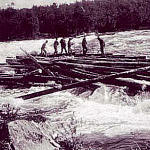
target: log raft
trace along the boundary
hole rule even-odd
[[[65,55],[66,54],[60,55],[51,55],[47,57],[33,56],[29,54],[23,50],[26,56],[22,56],[10,57],[6,59],[6,64],[0,64],[1,68],[7,68],[7,72],[10,70],[15,72],[12,74],[5,73],[4,70],[0,70],[0,84],[10,85],[46,85],[40,83],[47,83],[50,81],[55,81],[56,85],[60,84],[63,87],[59,88],[55,87],[48,89],[48,90],[30,94],[31,95],[19,96],[25,99],[31,98],[43,95],[59,91],[78,87],[83,86],[89,86],[97,82],[118,86],[125,86],[130,88],[134,87],[139,90],[143,90],[143,85],[146,85],[146,90],[150,89],[150,73],[150,60],[145,56],[136,56],[114,55],[109,53],[104,56],[100,54],[87,54],[85,57],[81,54]]]

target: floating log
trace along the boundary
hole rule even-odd
[[[57,85],[53,83],[52,83],[28,83],[35,87],[44,86],[53,87]],[[58,84],[57,86],[59,86]]]
[[[57,88],[56,87],[49,89],[33,93],[17,97],[18,98],[23,98],[25,101],[25,99],[29,99],[40,96],[56,92],[69,89],[78,87],[83,86],[83,87],[93,83],[100,82],[106,80],[113,79],[126,76],[126,75],[133,74],[148,70],[150,69],[150,66],[146,66],[148,67],[144,67],[136,69],[132,69],[132,70],[119,73],[108,75],[103,76],[99,76],[98,78],[91,79],[79,82],[73,83],[74,84],[65,85],[61,87]]]
[[[90,56],[100,58],[108,58],[106,57],[111,58],[116,58],[129,59],[141,59],[139,60],[144,59],[146,59],[146,56],[129,56],[118,54],[119,55],[115,54],[114,55],[111,53],[106,53],[105,55],[97,54],[86,54],[86,56],[82,54],[77,54],[73,56],[78,57],[89,57]]]
[[[37,67],[29,65],[6,65],[2,67],[5,67],[9,68],[22,69],[28,69],[33,70],[37,69]]]
[[[101,54],[97,53],[87,53],[86,55],[81,54],[77,54],[73,55],[76,57],[89,56],[98,56],[102,57],[111,56],[114,54],[110,53],[105,53],[105,56]]]
[[[140,82],[140,80],[138,80],[130,78],[116,78],[118,79],[103,80],[102,83],[106,84],[121,87],[119,86],[125,87],[129,87],[125,89],[128,94],[128,95],[132,96],[136,95],[139,91],[144,91],[142,90],[146,91],[150,91],[150,81],[149,83],[147,82],[148,83],[144,82]],[[125,79],[127,80],[124,80]]]
[[[6,61],[7,64],[16,65],[21,64],[15,59],[17,58],[12,57],[8,57],[7,56]]]
[[[4,75],[6,76],[0,76],[0,84],[7,85],[8,85],[8,86],[13,84],[14,85],[31,85],[32,82],[32,84],[37,83],[47,83],[49,81],[55,81],[56,83],[60,83],[61,81],[61,84],[68,83],[73,83],[79,81],[79,80],[66,76],[61,77],[62,75],[58,77],[50,76],[39,75],[35,75],[31,73],[30,73],[26,75],[21,75],[23,74],[19,75],[11,76],[6,75],[8,76]]]
[[[43,66],[39,64],[37,59],[33,56],[29,54],[24,50],[21,48],[20,48],[30,59],[34,62],[37,67],[38,67],[44,72],[49,75],[55,76],[54,75],[54,74],[48,70],[44,68],[43,67]]]
[[[109,66],[109,67],[113,66],[121,68],[121,67],[123,68],[132,69],[136,67],[137,68],[143,66],[143,67],[150,64],[150,62],[142,61],[144,62],[139,61],[141,62],[137,61],[128,61],[130,60],[124,61],[122,59],[121,63],[119,60],[109,60],[109,58],[105,59],[107,58],[102,58],[102,60],[97,60],[97,59],[93,61],[93,58],[90,59],[86,57],[86,59],[78,58],[80,59],[70,58],[65,58],[61,59],[61,58],[56,60],[54,59],[52,60],[45,58],[47,60],[42,59],[44,60],[42,61],[37,60],[38,64],[42,65],[43,66],[49,67],[49,66],[54,64],[56,62],[63,61],[72,63],[85,64],[98,65],[105,66]],[[22,66],[13,66],[16,67],[24,67]]]
[[[49,81],[55,81],[57,83],[61,81],[64,83],[73,83],[79,81],[79,80],[66,76],[61,75],[59,76],[50,76],[38,75],[34,75],[34,77],[31,76],[28,80],[31,82],[44,83],[48,82]]]
[[[93,77],[98,77],[100,74],[88,71],[84,70],[86,69],[75,68],[74,70],[76,70],[80,72],[84,73]]]
[[[60,74],[67,76],[71,78],[76,78],[81,79],[92,78],[90,77],[86,74],[82,72],[75,70],[71,68],[67,67],[64,66],[62,70],[62,67],[60,66],[55,65],[54,67],[53,65],[53,69],[50,69]]]
[[[118,55],[112,55],[113,58],[122,58],[135,59],[146,59],[146,56],[129,56],[123,55],[125,56],[120,57],[120,55],[116,56]],[[108,55],[108,57],[109,57],[109,56]],[[111,56],[110,55],[110,57],[111,57]]]
[[[87,73],[84,72],[80,70],[72,69],[71,70],[71,74],[76,74],[78,78],[80,78],[87,79],[85,78],[89,79],[97,77],[97,76]]]
[[[77,57],[79,58],[75,57],[72,59],[77,60],[86,60],[101,61],[108,61],[113,62],[111,61],[115,62],[113,61],[124,62],[150,62],[150,59],[137,59],[135,58],[131,59],[124,57],[126,58],[115,58],[111,57],[113,58],[105,57],[104,58],[98,57],[83,57],[81,58]],[[66,60],[67,62],[67,59]]]
[[[98,65],[105,66],[131,66],[129,65],[134,66],[136,67],[137,65],[138,67],[141,66],[145,66],[150,65],[150,62],[125,62],[127,61],[121,62],[114,61],[114,62],[109,61],[111,62],[107,61],[97,61],[93,60],[95,61],[91,60],[77,60],[73,59],[66,61],[70,63],[86,64]],[[63,61],[57,61],[60,62],[65,62]]]
[[[150,81],[150,76],[146,76],[138,74],[136,75],[130,75],[129,77],[133,78],[134,79],[141,80]]]
[[[102,72],[102,75],[105,71],[110,73],[111,72],[120,72],[129,70],[130,69],[118,68],[115,67],[111,66],[113,67],[105,66],[95,65],[85,64],[71,63],[67,62],[63,62],[59,61],[60,62],[56,62],[56,64],[62,67],[69,68],[78,68],[89,69],[91,71],[92,70],[96,70],[96,69],[100,72]]]
[[[150,73],[148,70],[147,73],[146,71],[144,75],[144,72],[134,75],[127,75],[127,77],[130,77],[135,79],[139,79],[147,81],[150,81]],[[98,75],[102,75],[103,74],[94,73],[96,72],[95,69],[93,73],[93,70],[89,71],[83,70],[85,69],[76,68],[74,69],[72,69],[78,71],[78,73],[82,73],[87,75],[88,76],[90,77],[88,78],[94,78],[100,76]],[[146,76],[147,75],[149,76]]]
[[[94,79],[99,77],[105,75],[105,76],[124,72],[129,71],[134,68],[135,69],[143,67],[150,66],[150,60],[146,59],[146,56],[135,56],[116,55],[108,54],[104,56],[100,54],[86,54],[88,55],[84,56],[81,54],[75,54],[72,56],[66,56],[65,54],[61,55],[57,55],[61,57],[51,57],[55,55],[50,55],[49,57],[33,56],[27,53],[26,51],[22,50],[28,56],[16,56],[16,59],[12,58],[8,58],[8,60],[10,60],[11,65],[6,66],[9,67],[17,69],[15,70],[24,69],[24,71],[16,73],[23,73],[17,77],[21,78],[17,78],[16,74],[14,78],[13,76],[6,74],[1,74],[0,77],[0,83],[19,82],[26,83],[30,82],[45,83],[49,81],[49,80],[53,80],[57,82],[61,81],[61,84],[68,83],[74,83],[84,79]],[[146,71],[139,72],[139,73],[135,75],[127,74],[123,76],[126,77],[130,77],[136,79],[142,79],[147,81],[149,80],[148,76],[150,76],[150,72],[146,70]],[[120,81],[117,79],[111,79],[115,82],[120,84],[124,82],[129,82],[127,81]],[[42,70],[42,75],[38,70],[34,70],[39,68]],[[108,80],[106,79],[102,81],[100,82],[104,82]],[[111,84],[110,79],[108,79],[109,84]],[[32,64],[28,64],[29,61]],[[57,77],[54,77],[54,73],[55,75]],[[5,63],[3,66],[6,65]]]
[[[0,76],[0,80],[18,80],[23,78],[23,76]]]
[[[32,71],[25,74],[24,77],[25,77],[37,74],[41,74],[42,72],[42,70],[41,69],[37,69],[37,70]]]

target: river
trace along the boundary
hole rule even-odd
[[[53,150],[54,148],[51,143],[52,139],[57,136],[66,139],[71,137],[69,136],[81,136],[83,141],[86,143],[95,141],[100,143],[95,144],[95,148],[91,148],[94,149],[115,150],[118,148],[112,147],[106,142],[114,140],[115,145],[115,140],[122,139],[134,139],[125,141],[130,145],[120,149],[131,149],[136,147],[140,148],[138,141],[140,137],[144,138],[144,142],[149,144],[150,137],[148,137],[150,129],[150,93],[144,91],[132,96],[127,95],[125,87],[118,88],[118,87],[99,84],[99,88],[94,91],[91,96],[91,91],[87,91],[78,95],[76,89],[65,91],[55,93],[30,100],[15,99],[15,97],[26,93],[30,93],[48,88],[46,87],[32,87],[29,89],[5,89],[2,85],[0,91],[0,108],[4,110],[4,104],[10,104],[10,108],[19,109],[18,114],[26,114],[29,112],[33,112],[43,111],[42,116],[46,118],[46,122],[38,122],[21,119],[9,122],[9,130],[12,142],[16,150]],[[150,56],[150,30],[139,30],[135,31],[117,32],[111,35],[105,35],[101,36],[106,43],[106,52],[118,54],[125,54],[129,56],[134,55],[145,55]],[[5,62],[6,57],[9,56],[22,55],[21,47],[29,52],[33,51],[40,52],[40,47],[45,40],[29,40],[23,41],[1,42],[0,45],[0,61]],[[87,37],[89,46],[92,52],[98,50],[98,43],[94,34]],[[81,44],[81,38],[74,38],[75,45],[74,48],[79,51]],[[48,43],[47,50],[51,53],[53,53],[52,42],[53,44],[54,39],[48,39]],[[75,128],[75,132],[71,131]]]

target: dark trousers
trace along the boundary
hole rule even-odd
[[[83,49],[83,55],[86,55],[87,51],[88,50],[86,46],[84,46]]]
[[[71,47],[68,47],[68,53],[71,54],[72,54],[72,51]]]
[[[104,47],[102,46],[100,47],[101,53],[103,56],[104,54]]]
[[[41,49],[41,56],[47,56],[47,53],[45,49]]]
[[[100,52],[101,50],[101,54],[104,55],[104,46],[100,46],[100,50],[97,51]]]
[[[58,47],[54,47],[54,51],[55,49],[54,54],[55,55],[58,53],[57,48]]]
[[[61,55],[63,52],[64,49],[67,55],[67,52],[66,47],[61,47]]]

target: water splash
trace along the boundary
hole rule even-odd
[[[72,116],[73,111],[74,112],[74,116],[77,121],[77,131],[82,134],[86,133],[87,134],[100,133],[108,137],[113,137],[117,135],[128,134],[126,133],[141,131],[145,130],[149,131],[150,129],[149,125],[150,119],[150,92],[142,92],[134,96],[128,96],[126,92],[125,93],[126,88],[120,88],[112,86],[108,86],[101,84],[100,88],[96,89],[92,95],[88,97],[89,93],[84,93],[80,96],[76,96],[68,92],[60,92],[26,101],[21,100],[23,99],[18,99],[12,98],[23,94],[36,91],[45,89],[45,87],[33,87],[29,89],[16,89],[12,90],[0,88],[0,93],[1,96],[0,101],[0,109],[3,109],[2,106],[8,104],[16,108],[20,108],[20,113],[28,114],[30,112],[34,113],[46,110],[48,111],[42,114],[42,116],[46,117],[47,121],[44,123],[36,123],[32,121],[24,120],[20,120],[14,121],[9,123],[9,128],[14,145],[17,150],[41,150],[39,149],[49,150],[47,149],[54,150],[50,143],[50,135],[54,135],[53,131],[58,130],[59,124],[64,123],[69,123],[68,119]],[[104,35],[103,38],[106,42],[106,52],[119,53],[127,53],[130,55],[149,54],[148,50],[150,49],[149,40],[149,31],[128,31],[126,32],[119,32],[112,35]],[[8,43],[0,43],[0,53],[2,53],[0,57],[0,61],[4,61],[8,55],[13,56],[20,54],[22,55],[19,49],[21,45],[26,49],[30,49],[32,44],[33,49],[40,53],[40,47],[44,40],[39,40],[37,41],[22,41],[18,42],[16,41]],[[93,35],[87,38],[92,42],[88,44],[93,47],[93,51],[97,51],[99,45],[95,41],[96,37]],[[74,39],[76,46],[80,44],[81,39],[79,37],[78,39]],[[135,42],[141,43],[135,46]],[[52,45],[48,48],[52,50]],[[52,44],[53,40],[48,41]],[[5,48],[6,52],[4,54],[3,51]],[[93,41],[97,44],[92,44]]]

